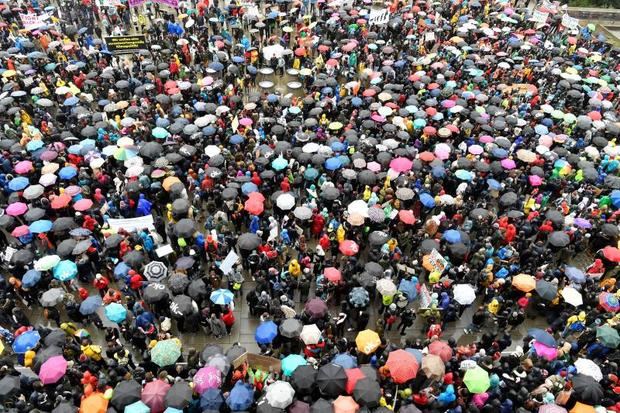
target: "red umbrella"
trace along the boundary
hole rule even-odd
[[[390,352],[386,364],[389,370],[391,378],[395,383],[400,384],[404,383],[416,377],[419,367],[418,363],[414,355],[404,350],[401,349]]]
[[[306,53],[306,49],[303,47],[298,47],[294,52],[296,56],[301,57],[305,55]]]
[[[352,394],[355,386],[358,381],[367,377],[360,368],[353,368],[351,369],[346,369],[345,372],[347,376],[347,381],[345,389],[348,394]]]
[[[244,209],[253,215],[261,215],[264,210],[264,204],[260,201],[257,199],[253,199],[251,198],[246,201],[244,205]]]
[[[333,267],[329,267],[324,270],[324,276],[330,281],[334,283],[338,283],[342,281],[342,276],[341,272],[337,269]]]
[[[367,89],[363,91],[362,95],[365,97],[371,97],[375,95],[376,93],[377,92],[373,89]]]
[[[77,211],[85,211],[89,209],[93,206],[93,201],[89,199],[85,198],[74,203],[73,208]]]
[[[419,159],[426,162],[431,162],[435,159],[435,155],[432,152],[426,151],[419,154]],[[435,128],[431,128],[435,131],[436,133]],[[425,134],[426,132],[426,127],[425,129]]]
[[[356,255],[359,251],[359,246],[354,241],[350,240],[345,240],[341,242],[340,241],[339,248],[340,252],[345,255],[348,256],[352,256]]]
[[[65,194],[60,194],[62,195],[57,196],[53,199],[51,203],[51,207],[54,209],[60,209],[65,207],[68,206],[71,201],[71,197],[69,195]]]
[[[603,248],[602,252],[604,257],[608,260],[613,262],[618,263],[620,262],[620,251],[618,248],[610,246],[606,246],[608,247]]]
[[[328,308],[325,302],[319,298],[313,298],[306,303],[304,308],[305,312],[309,314],[311,318],[320,318],[324,317],[328,310]]]
[[[413,225],[414,224],[416,220],[412,210],[401,210],[398,215],[400,220],[405,224],[409,225]]]
[[[335,67],[338,66],[338,61],[335,59],[329,59],[326,63],[327,66]]]
[[[448,362],[451,358],[453,353],[452,349],[447,342],[437,340],[429,344],[428,349],[429,353],[439,356],[444,362]]]
[[[146,384],[142,392],[141,400],[148,406],[151,408],[151,412],[156,413],[162,413],[165,409],[165,397],[168,391],[171,387],[171,385],[163,381],[159,380],[155,380]]]

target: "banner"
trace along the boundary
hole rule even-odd
[[[20,13],[19,15],[25,30],[34,30],[42,26],[48,25],[45,21],[49,18],[49,14],[36,15],[38,14],[32,13],[24,14]]]
[[[578,27],[579,21],[577,18],[570,17],[568,14],[564,14],[562,18],[561,24],[565,27],[571,29],[575,29]]]
[[[387,23],[389,21],[390,15],[389,9],[385,8],[386,9],[376,10],[371,10],[369,15],[368,18],[369,25],[373,25],[374,24],[379,25]]]
[[[101,8],[104,7],[114,7],[121,6],[122,4],[120,0],[97,0],[96,2],[97,6]]]
[[[179,0],[153,0],[154,2],[172,7],[173,8],[178,8],[179,6]]]
[[[108,223],[111,229],[118,231],[120,229],[130,232],[136,231],[144,229],[155,229],[154,224],[153,215],[148,215],[143,217],[120,219],[108,219]]]
[[[147,48],[146,39],[144,35],[130,35],[128,36],[119,36],[105,37],[105,42],[110,52],[119,53],[128,53],[132,52],[136,50],[146,50]]]
[[[533,14],[530,20],[542,24],[546,23],[549,13],[543,12],[536,10],[534,10]]]
[[[420,307],[421,309],[428,308],[430,307],[431,301],[431,295],[427,288],[425,284],[422,284],[419,292],[420,302]]]
[[[128,5],[131,7],[136,7],[140,6],[145,3],[146,0],[128,0]]]

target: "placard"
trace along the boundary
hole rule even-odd
[[[170,244],[167,244],[156,249],[155,251],[158,257],[160,257],[160,258],[168,255],[174,252],[174,250]]]
[[[543,12],[536,10],[534,10],[533,14],[530,20],[542,24],[546,23],[549,13]]]
[[[148,48],[146,43],[146,39],[144,35],[130,35],[126,36],[113,36],[104,38],[109,51],[115,53],[130,53],[137,50],[145,50]]]
[[[420,304],[420,308],[423,309],[429,308],[431,303],[431,295],[428,289],[425,284],[422,284],[419,292]]]
[[[379,25],[384,24],[388,22],[390,17],[390,13],[389,9],[385,8],[385,9],[376,10],[374,9],[370,11],[368,19],[369,25],[374,25],[372,24]]]
[[[237,254],[232,250],[231,250],[226,257],[221,263],[219,266],[220,269],[225,275],[231,272],[234,265],[235,265],[239,258]]]
[[[248,353],[246,352],[233,361],[232,365],[235,369],[247,362],[249,367],[253,369],[258,368],[266,372],[281,373],[281,361],[275,358],[252,353]]]
[[[133,218],[119,219],[108,219],[108,223],[111,229],[118,231],[118,230],[122,229],[129,232],[138,231],[146,228],[147,229],[151,230],[155,229],[154,224],[153,215],[148,215],[146,216]]]
[[[48,25],[45,21],[49,18],[49,14],[36,15],[38,14],[32,13],[24,14],[20,13],[19,15],[23,25],[26,30],[34,30],[42,26]]]
[[[565,27],[571,29],[575,29],[577,28],[579,24],[579,20],[576,18],[571,17],[567,14],[564,14],[562,18],[561,24]]]

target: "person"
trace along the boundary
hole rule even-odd
[[[414,322],[415,318],[415,312],[413,309],[409,308],[402,312],[402,313],[400,317],[400,322],[397,327],[398,330],[400,330],[400,335],[404,335],[406,334],[405,330],[412,326]]]

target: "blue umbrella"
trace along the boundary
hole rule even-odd
[[[128,405],[124,407],[124,413],[150,413],[150,407],[143,402],[141,401],[137,401],[133,403]]]
[[[79,101],[78,97],[72,96],[68,98],[63,102],[64,107],[65,106],[72,106],[76,105]]]
[[[290,377],[298,367],[304,365],[308,364],[305,358],[298,354],[290,354],[281,361],[282,370],[285,375]]]
[[[166,118],[159,117],[156,121],[156,127],[163,128],[165,128],[169,126],[170,125],[170,121]],[[153,136],[155,136],[154,134]]]
[[[551,334],[544,330],[539,328],[528,329],[528,335],[533,337],[536,341],[547,346],[552,347],[556,347],[557,345],[555,338]]]
[[[435,207],[435,201],[433,197],[430,194],[426,193],[422,193],[418,196],[420,197],[420,201],[423,205],[424,206],[428,208],[432,208]]]
[[[246,68],[248,72],[248,73],[252,74],[256,74],[257,72],[257,68],[254,66],[250,65]]]
[[[503,159],[508,157],[508,153],[505,149],[501,148],[493,148],[491,152],[491,154],[495,157],[499,159]]]
[[[230,392],[226,400],[227,404],[232,411],[242,411],[246,410],[253,404],[254,398],[254,390],[249,384],[243,383],[240,379]]]
[[[9,181],[8,186],[11,191],[20,191],[26,188],[30,183],[28,177],[19,176],[14,178]]]
[[[89,230],[85,228],[83,228],[79,227],[81,228],[76,228],[70,231],[69,234],[72,236],[77,237],[81,237],[88,236],[92,234],[92,231]]]
[[[278,157],[272,161],[271,165],[274,170],[279,171],[285,169],[289,164],[289,162],[281,156]]]
[[[610,198],[614,207],[619,208],[620,208],[620,190],[613,190],[611,194],[610,193]]]
[[[77,176],[77,170],[76,168],[71,166],[67,166],[59,170],[58,175],[61,179],[67,180],[71,179],[76,176]]]
[[[122,278],[126,277],[128,273],[131,268],[128,265],[121,261],[116,266],[114,270],[114,275],[116,279]]]
[[[202,131],[203,135],[207,136],[211,136],[215,134],[216,130],[213,126],[208,126],[202,129]]]
[[[363,102],[361,98],[357,97],[355,97],[351,100],[351,104],[355,107],[358,107],[362,105]]]
[[[84,315],[89,315],[94,313],[102,306],[103,302],[102,298],[98,295],[94,295],[86,298],[80,305],[79,312]]]
[[[399,284],[398,289],[398,290],[406,294],[408,301],[410,302],[414,301],[417,296],[417,283],[412,280],[404,279],[403,278]]]
[[[445,168],[441,166],[434,166],[432,169],[431,173],[433,177],[438,178],[442,178],[446,175]]]
[[[72,145],[66,150],[71,154],[79,155],[80,154],[82,149],[82,145],[80,144],[74,144],[76,145]]]
[[[121,323],[126,319],[127,315],[127,309],[122,305],[118,303],[111,303],[105,307],[105,314],[108,319],[113,322],[117,323]]]
[[[40,337],[39,332],[35,330],[31,330],[23,333],[18,336],[14,341],[12,346],[14,353],[24,353],[29,350],[35,347],[39,343]]]
[[[346,166],[350,164],[350,159],[345,155],[339,155],[338,158],[343,166]]]
[[[30,151],[35,151],[43,147],[44,146],[44,142],[43,141],[39,139],[34,139],[36,140],[31,140],[26,146],[27,150]]]
[[[470,181],[473,179],[473,175],[472,173],[468,171],[463,169],[460,169],[455,172],[455,176],[459,179],[465,181]]]
[[[54,278],[64,282],[75,278],[78,271],[75,262],[67,260],[63,260],[55,266],[53,270],[53,274]]]
[[[212,69],[212,70],[219,71],[223,70],[224,66],[222,63],[218,62],[212,62],[208,67]]]
[[[421,351],[417,349],[409,348],[405,348],[405,351],[413,355],[416,359],[419,364],[422,362],[423,355]]]
[[[250,182],[247,182],[243,184],[241,189],[243,194],[247,195],[254,192],[258,192],[258,188],[254,183]]]
[[[539,124],[534,127],[535,132],[540,135],[544,135],[548,134],[548,129],[545,125]]]
[[[200,407],[202,411],[209,410],[218,411],[223,403],[224,403],[224,399],[219,389],[208,389],[201,395],[200,400]]]
[[[278,96],[274,94],[269,94],[267,97],[267,101],[271,103],[274,103],[278,101]]]
[[[342,165],[341,159],[338,157],[334,157],[327,159],[325,162],[325,168],[328,170],[333,171],[339,169]]]
[[[451,229],[444,232],[442,238],[451,244],[455,244],[461,242],[461,234],[456,230]]]
[[[177,409],[178,408],[169,407],[162,413],[183,413],[183,410]]]
[[[564,271],[567,277],[572,281],[580,284],[585,283],[586,279],[586,277],[584,273],[579,269],[575,267],[569,266],[567,266]]]
[[[335,152],[342,152],[345,148],[345,146],[342,142],[338,141],[334,141],[331,145],[331,149]]]
[[[349,354],[343,353],[337,355],[333,358],[332,363],[340,366],[346,369],[354,368],[357,367],[357,362],[355,358]]]
[[[230,141],[231,144],[240,144],[244,142],[244,137],[238,134],[236,134],[231,136]]]
[[[220,305],[226,305],[234,300],[234,294],[230,291],[228,289],[224,289],[220,288],[212,292],[210,296],[211,301],[215,304]]]
[[[277,335],[278,333],[278,328],[276,324],[272,321],[267,321],[261,323],[257,328],[255,334],[255,339],[258,344],[270,344]]]
[[[22,278],[22,283],[24,287],[29,288],[30,288],[36,285],[41,279],[41,274],[38,270],[31,269],[26,272]]]
[[[48,220],[39,220],[30,224],[29,227],[30,232],[35,234],[48,232],[52,229],[52,225],[53,225],[52,221]]]
[[[501,183],[494,179],[487,179],[487,183],[489,187],[489,189],[494,190],[501,190],[502,186],[501,187]]]
[[[233,56],[232,59],[233,62],[236,63],[241,63],[245,62],[245,58],[241,56]]]

